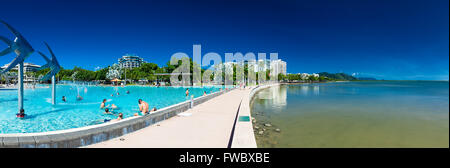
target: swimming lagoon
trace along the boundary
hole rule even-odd
[[[18,119],[15,115],[17,112],[17,90],[11,89],[0,90],[0,134],[44,132],[76,128],[103,123],[104,119],[114,119],[118,117],[110,114],[104,114],[104,110],[99,108],[103,99],[107,99],[107,105],[114,104],[120,108],[113,111],[114,114],[123,113],[124,118],[131,117],[135,113],[139,112],[138,99],[141,99],[147,102],[151,108],[155,107],[159,109],[189,100],[190,98],[185,96],[185,89],[189,88],[190,94],[196,98],[202,96],[205,90],[209,94],[212,92],[218,92],[224,86],[197,87],[164,87],[132,86],[118,87],[110,86],[68,85],[57,85],[57,105],[51,105],[51,89],[46,84],[44,88],[38,87],[35,89],[25,89],[24,94],[24,108],[27,115],[25,119]],[[79,101],[75,99],[77,95],[83,96],[83,100]],[[66,102],[61,101],[63,95],[66,97]],[[129,94],[125,93],[129,90]]]

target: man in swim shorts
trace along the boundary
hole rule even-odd
[[[148,103],[147,103],[141,99],[139,99],[138,102],[139,109],[142,113],[142,115],[147,115],[145,114],[149,113],[149,107]],[[137,113],[136,113],[135,116],[139,114]]]

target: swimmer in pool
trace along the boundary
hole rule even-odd
[[[104,114],[112,114],[114,113],[110,112],[108,108],[105,108],[105,110]]]
[[[20,109],[19,113],[16,114],[16,117],[19,118],[23,118],[27,115],[24,113],[24,109]]]
[[[114,120],[111,121],[118,121],[122,119],[123,119],[123,114],[121,113],[119,113],[118,116],[119,117]]]
[[[79,95],[77,95],[76,100],[79,101],[83,100],[83,97]]]
[[[107,99],[103,99],[102,104],[101,102],[100,108],[102,109],[106,107],[109,107],[109,105],[106,105]],[[111,111],[114,111],[112,110],[119,108],[114,104],[112,104],[111,107]]]
[[[189,97],[189,88],[187,88],[185,93],[187,98],[188,95]]]
[[[62,101],[65,102],[66,102],[66,100],[65,96],[62,96]]]
[[[107,122],[112,122],[119,121],[123,119],[123,115],[124,114],[120,113],[117,115],[119,117],[115,119],[110,120],[112,119],[105,119],[102,121],[106,123]]]

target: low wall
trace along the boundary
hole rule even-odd
[[[269,84],[265,85],[257,86],[251,89],[247,96],[242,97],[241,107],[240,105],[238,116],[241,117],[249,117],[250,121],[240,121],[236,122],[236,125],[234,134],[233,138],[233,142],[231,146],[233,148],[257,148],[257,145],[255,137],[253,128],[253,124],[251,114],[251,108],[250,104],[255,94],[259,91],[266,88],[280,85],[279,83],[275,83],[273,84]]]
[[[143,116],[137,116],[131,117],[115,122],[109,122],[101,124],[83,127],[64,130],[36,133],[1,134],[0,135],[0,148],[73,148],[93,144],[115,138],[151,125],[172,117],[191,108],[191,102],[190,100],[160,109],[154,113]],[[224,90],[223,91],[210,94],[196,98],[193,101],[194,106],[202,103],[213,98],[223,94],[228,91]]]

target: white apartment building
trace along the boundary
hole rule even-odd
[[[248,64],[250,70],[253,64],[253,71],[256,72],[266,71],[266,70],[270,69],[273,74],[280,74],[286,75],[287,73],[287,66],[286,62],[281,60],[281,59],[274,60],[272,61],[267,59],[265,60],[262,59],[258,60],[252,60],[246,61],[246,64]],[[228,62],[226,62],[216,67],[225,67],[225,72],[231,70],[232,70],[233,65],[237,64],[243,66],[244,63]]]
[[[318,77],[319,77],[319,74],[315,73],[310,74],[306,73],[299,73],[300,77],[302,80],[306,80],[307,78],[311,76]]]
[[[270,63],[271,73],[276,75],[281,74],[286,75],[287,71],[286,73],[286,62],[281,60],[282,59],[278,59],[278,60],[271,61]]]
[[[133,68],[140,67],[142,63],[145,63],[145,61],[140,57],[139,56],[126,54],[127,55],[125,55],[118,59],[118,61],[120,68]]]

